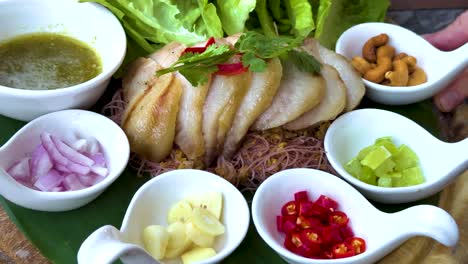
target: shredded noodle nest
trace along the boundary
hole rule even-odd
[[[277,128],[261,132],[251,131],[246,135],[243,143],[232,159],[228,160],[221,156],[210,167],[205,167],[202,161],[195,160],[189,160],[179,148],[175,145],[169,156],[161,162],[154,162],[144,159],[132,152],[129,166],[136,170],[138,177],[148,174],[154,177],[171,170],[178,169],[203,169],[218,174],[237,186],[249,190],[254,190],[269,176],[282,170],[293,168],[311,168],[323,170],[331,173],[336,174],[326,157],[323,145],[323,138],[330,123],[326,122],[317,127],[299,131],[289,131],[281,128]],[[111,101],[103,108],[102,113],[120,125],[127,104],[123,99],[123,94],[121,88],[114,95]]]

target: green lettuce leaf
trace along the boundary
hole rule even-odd
[[[304,37],[308,36],[311,31],[315,29],[315,25],[312,13],[312,9],[311,5],[308,0],[284,0],[292,28],[295,36],[304,38]]]
[[[315,38],[320,38],[323,32],[323,28],[325,24],[326,19],[328,16],[330,11],[331,3],[332,5],[332,0],[320,0],[318,6],[316,15],[314,16],[316,23],[316,27],[314,35]]]
[[[239,32],[243,32],[245,27],[245,23],[249,16],[256,6],[256,0],[216,0],[216,3],[219,9],[219,14],[222,24],[222,26],[227,35],[231,35]]]
[[[318,38],[321,44],[331,49],[334,49],[337,40],[342,33],[348,28],[357,24],[368,22],[383,21],[385,17],[387,9],[390,4],[390,0],[332,0],[329,9],[328,14],[324,20],[324,23],[321,30],[320,30]]]

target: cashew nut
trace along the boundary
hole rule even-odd
[[[391,70],[392,68],[392,59],[395,53],[395,49],[389,45],[385,45],[380,47],[377,49],[377,67],[374,68],[370,70],[365,73],[364,78],[372,82],[379,83],[383,81],[385,77],[386,72]]]
[[[408,65],[402,60],[396,60],[392,62],[393,66],[393,71],[389,71],[385,73],[385,79],[387,79],[390,81],[389,85],[392,86],[406,86],[408,82],[409,78]]]
[[[392,59],[394,60],[398,60],[408,56],[406,53],[402,52],[398,54]]]
[[[381,46],[385,45],[388,41],[389,38],[387,34],[380,34],[369,39],[364,45],[362,49],[362,54],[365,59],[369,62],[376,62],[378,57],[377,55],[376,57],[376,49]]]
[[[421,84],[426,82],[427,81],[427,77],[426,74],[423,69],[417,66],[416,66],[414,71],[409,77],[408,86],[412,86]]]
[[[415,57],[411,56],[407,56],[401,59],[401,60],[405,62],[408,66],[408,69],[410,74],[414,72],[417,66],[417,61]]]
[[[363,75],[372,68],[371,64],[363,58],[358,56],[356,56],[352,59],[351,63],[354,67],[361,75],[361,76]]]

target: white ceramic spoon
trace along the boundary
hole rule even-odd
[[[362,56],[362,48],[365,42],[372,37],[385,32],[390,38],[389,45],[395,47],[397,53],[404,52],[417,58],[417,64],[424,69],[429,80],[425,83],[420,85],[409,87],[394,87],[377,84],[363,79],[367,89],[366,95],[373,100],[380,103],[392,105],[400,105],[414,103],[429,98],[448,85],[462,70],[468,66],[468,43],[451,52],[446,52],[438,50],[423,38],[415,33],[404,28],[396,25],[384,23],[363,23],[350,28],[343,33],[338,40],[336,46],[336,52],[350,59],[356,56]]]
[[[0,148],[0,194],[8,200],[23,207],[44,211],[62,211],[74,209],[89,203],[104,191],[111,183],[115,181],[125,168],[128,161],[130,152],[129,143],[125,134],[119,126],[106,117],[93,112],[82,110],[64,110],[45,115],[33,120],[22,128]],[[40,144],[40,135],[44,130],[60,138],[69,138],[75,134],[84,137],[93,137],[100,143],[105,155],[109,172],[105,179],[93,186],[81,190],[65,192],[42,192],[31,189],[19,183],[5,172],[13,163],[30,154],[36,146]]]
[[[453,218],[445,211],[437,207],[429,205],[422,205],[414,206],[396,213],[385,213],[377,209],[348,183],[333,175],[319,170],[309,169],[291,169],[279,172],[266,179],[257,190],[253,199],[252,208],[253,221],[258,232],[265,242],[279,254],[286,262],[294,264],[360,264],[375,263],[411,237],[420,235],[430,237],[449,247],[455,246],[459,238],[458,228]],[[326,195],[338,202],[340,210],[346,213],[350,219],[349,223],[356,236],[363,238],[366,242],[367,248],[365,252],[356,256],[342,259],[311,259],[302,257],[291,252],[282,245],[286,235],[277,232],[276,216],[281,214],[281,208],[285,203],[294,199],[294,192],[308,190],[309,198],[314,201],[321,195]]]
[[[110,264],[120,258],[124,264],[155,264],[159,262],[152,258],[143,248],[142,231],[149,225],[160,225],[167,226],[167,214],[172,205],[192,194],[214,191],[220,191],[223,196],[223,210],[221,218],[226,229],[224,234],[216,238],[214,248],[218,254],[210,258],[196,263],[205,264],[211,264],[220,262],[235,250],[243,240],[248,230],[250,217],[249,208],[245,199],[238,189],[226,180],[219,176],[202,170],[190,170],[174,170],[160,175],[145,183],[134,195],[128,207],[120,230],[110,225],[104,226],[96,230],[82,243],[77,256],[78,264]],[[160,262],[166,264],[182,264],[180,257]]]
[[[455,143],[448,143],[440,141],[412,120],[393,112],[376,109],[362,109],[349,112],[341,116],[332,123],[325,135],[324,145],[327,157],[333,167],[344,179],[352,184],[362,193],[370,199],[384,203],[400,203],[409,202],[425,198],[438,192],[454,180],[456,176],[468,168],[468,139]],[[367,146],[374,144],[375,139],[390,135],[396,145],[406,144],[418,155],[425,180],[423,184],[408,187],[386,188],[367,184],[355,178],[345,171],[344,166],[347,162],[357,155],[360,150]]]

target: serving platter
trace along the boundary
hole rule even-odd
[[[117,181],[100,196],[88,205],[72,211],[57,213],[41,212],[22,208],[0,197],[0,203],[11,219],[26,236],[40,251],[48,259],[54,263],[76,263],[76,254],[83,240],[97,228],[108,224],[120,227],[126,209],[133,195],[140,186],[150,178],[138,178],[132,168],[127,168]],[[239,248],[222,263],[238,263],[244,261],[248,261],[252,263],[285,263],[272,249],[265,244],[256,232],[252,223],[247,236]],[[364,100],[359,107],[373,107],[395,111],[414,120],[435,136],[440,138],[440,131],[438,127],[438,115],[431,101],[427,101],[406,106],[393,107],[380,105]],[[4,143],[18,130],[26,123],[0,116],[0,144]],[[390,212],[400,210],[413,204],[388,205],[376,204],[382,210]],[[98,111],[113,93],[114,89],[108,89],[107,93],[93,110]],[[439,194],[416,203],[439,204]],[[249,192],[244,192],[247,201],[251,202],[253,194]],[[410,243],[422,244],[411,240]],[[118,87],[117,83],[109,87]]]

